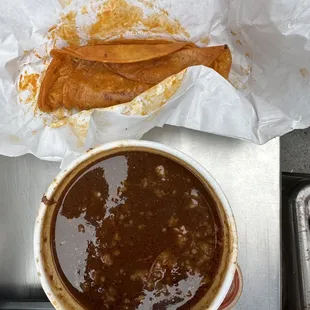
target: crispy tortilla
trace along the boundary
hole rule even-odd
[[[204,65],[212,68],[227,79],[232,62],[230,51],[226,45],[203,48],[198,48],[193,44],[184,42],[140,41],[135,44],[131,41],[123,44],[119,43],[76,47],[68,47],[50,52],[53,58],[47,70],[42,83],[38,100],[38,107],[45,112],[53,111],[62,106],[68,109],[74,108],[81,110],[106,107],[130,101],[143,92],[168,77],[181,71],[189,66]]]
[[[106,44],[85,46],[75,47],[66,47],[60,50],[52,50],[51,54],[55,57],[57,53],[74,57],[81,59],[106,63],[133,63],[158,58],[172,53],[179,50],[188,44],[185,42],[174,42],[176,43],[144,44]]]
[[[219,53],[218,57],[216,57],[210,65],[209,67],[213,69],[220,74],[226,79],[228,79],[229,74],[231,67],[232,62],[232,58],[230,50],[227,48],[220,53]]]
[[[131,80],[141,82],[152,84],[157,84],[167,77],[177,73],[188,67],[198,65],[202,65],[210,67],[216,60],[217,58],[227,50],[230,51],[224,46],[214,46],[216,47],[198,48],[199,47],[181,49],[166,56],[155,59],[133,63],[124,64],[116,63],[110,63],[105,65],[114,72]],[[222,59],[219,63],[222,67]]]

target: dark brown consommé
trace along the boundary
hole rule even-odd
[[[180,164],[163,156],[142,151],[128,151],[107,157],[85,168],[67,187],[57,205],[52,228],[52,251],[59,275],[70,292],[81,305],[87,309],[189,309],[207,293],[219,268],[223,250],[223,228],[212,196],[195,175]]]

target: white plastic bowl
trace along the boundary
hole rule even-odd
[[[220,187],[211,175],[200,164],[190,157],[183,153],[165,145],[149,141],[137,140],[125,140],[108,143],[93,149],[80,156],[61,171],[59,173],[49,186],[41,202],[35,225],[34,236],[34,253],[36,266],[42,286],[49,299],[56,309],[83,309],[68,292],[59,277],[50,254],[49,250],[50,246],[48,222],[48,219],[56,206],[52,199],[57,188],[71,173],[86,162],[103,157],[108,153],[111,154],[127,150],[143,150],[160,154],[177,161],[187,167],[198,176],[213,193],[218,203],[218,209],[224,228],[224,241],[226,240],[222,262],[219,273],[215,279],[214,284],[209,291],[212,297],[208,299],[208,303],[200,302],[193,309],[218,309],[230,288],[235,273],[237,262],[237,235],[235,221],[229,204],[223,192]]]

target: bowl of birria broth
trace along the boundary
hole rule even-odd
[[[237,264],[237,237],[235,224],[231,209],[220,187],[203,167],[187,155],[164,145],[148,141],[138,141],[131,140],[109,143],[89,151],[78,158],[61,171],[53,181],[42,199],[35,226],[34,239],[34,248],[36,264],[42,286],[53,305],[59,309],[217,309],[224,299],[231,285]]]

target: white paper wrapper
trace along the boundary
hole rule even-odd
[[[1,0],[0,5],[0,106],[1,112],[0,135],[0,154],[15,156],[30,153],[44,160],[66,161],[93,146],[117,139],[139,138],[152,127],[168,124],[251,141],[260,144],[297,128],[304,128],[310,125],[310,111],[309,107],[310,93],[309,80],[310,64],[310,7],[305,0],[260,0],[181,0],[177,1],[163,0],[154,1],[140,0],[128,0],[126,6],[124,0],[110,0],[107,5],[104,1],[60,0]],[[43,114],[34,109],[33,98],[29,95],[33,89],[26,86],[27,91],[17,91],[22,74],[39,74],[38,85],[50,60],[47,56],[53,46],[61,47],[69,44],[53,31],[47,32],[54,25],[65,24],[67,31],[73,26],[60,15],[76,12],[76,23],[81,45],[89,39],[111,39],[121,37],[171,37],[194,42],[201,46],[207,45],[228,44],[233,54],[233,67],[228,82],[211,69],[202,66],[192,67],[168,79],[138,97],[131,103],[107,109],[99,109],[70,114],[63,111],[53,115]],[[97,20],[97,10],[115,10],[116,17],[107,20],[111,26],[89,36],[89,29]],[[126,17],[127,5],[133,14],[143,12],[141,22],[133,22]],[[157,17],[158,24],[152,24]]]

